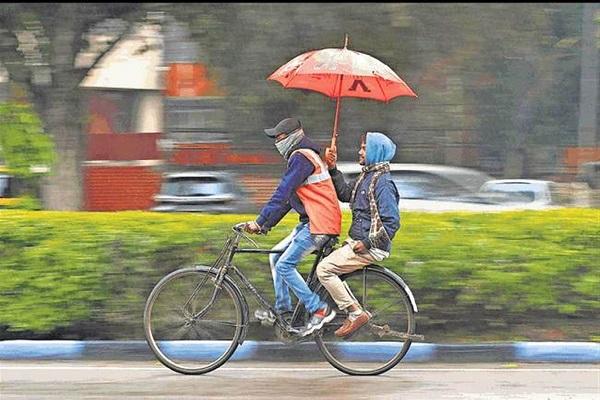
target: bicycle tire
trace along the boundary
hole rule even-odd
[[[229,278],[223,280],[217,296],[223,296],[218,299],[219,305],[223,308],[228,306],[227,302],[234,306],[235,312],[224,315],[235,319],[235,326],[230,339],[219,341],[217,348],[225,346],[222,354],[213,357],[216,359],[200,367],[190,367],[183,364],[182,360],[187,358],[191,361],[197,361],[191,357],[193,353],[185,351],[183,347],[198,349],[198,361],[215,351],[214,340],[211,340],[210,347],[205,343],[199,340],[191,341],[182,344],[174,340],[161,340],[155,337],[154,329],[159,317],[153,318],[153,313],[156,301],[167,288],[175,287],[174,282],[183,280],[186,276],[197,278],[201,283],[204,278],[204,286],[210,290],[214,290],[215,286],[211,279],[216,276],[214,272],[209,272],[208,267],[195,267],[176,270],[162,278],[153,289],[147,299],[144,311],[144,330],[147,342],[154,354],[161,363],[175,372],[191,375],[197,375],[209,372],[223,365],[233,354],[239,345],[245,326],[245,322],[243,302],[239,289]],[[216,307],[217,299],[208,310],[209,315],[214,309],[222,314],[223,310]],[[231,322],[213,321],[213,324],[229,326]],[[193,329],[197,334],[211,335],[205,329],[200,331]],[[197,320],[194,324],[201,322],[206,323],[210,320]],[[171,354],[166,354],[166,348],[173,349]],[[190,299],[195,298],[199,294],[188,295]],[[198,292],[205,292],[203,286]],[[184,309],[176,311],[185,313]],[[177,354],[180,360],[174,358]],[[165,313],[168,317],[172,314]]]
[[[352,363],[340,359],[340,355],[336,356],[335,347],[351,346],[352,342],[347,342],[343,339],[334,337],[333,331],[340,326],[342,321],[346,316],[341,315],[316,334],[314,338],[319,349],[329,363],[334,367],[342,372],[351,375],[379,375],[393,368],[402,360],[409,350],[412,342],[411,338],[404,340],[401,346],[398,346],[398,351],[382,365],[372,368],[358,368],[354,365],[360,362]],[[373,265],[369,265],[362,269],[340,276],[341,279],[346,282],[352,279],[362,278],[365,273],[372,278],[376,277],[384,280],[389,286],[389,290],[393,290],[397,299],[401,300],[402,306],[402,312],[406,314],[406,321],[402,323],[403,327],[402,332],[410,335],[415,333],[416,326],[414,313],[409,295],[403,287],[401,278],[388,269]],[[319,287],[318,291],[323,299],[327,299],[335,308],[336,306],[323,286]],[[345,350],[339,350],[337,354],[344,354]],[[372,320],[369,324],[377,322]],[[366,326],[360,329],[365,330]],[[366,309],[369,310],[368,304]]]

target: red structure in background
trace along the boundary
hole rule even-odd
[[[84,177],[86,185],[85,210],[92,211],[146,210],[153,206],[153,196],[160,190],[161,174],[153,171],[151,168],[142,166],[87,166]]]
[[[84,163],[84,206],[88,211],[146,210],[154,206],[154,196],[159,192],[163,173],[199,169],[221,170],[225,168],[239,169],[240,165],[272,163],[271,154],[263,156],[243,150],[239,153],[227,143],[231,138],[225,129],[224,96],[206,66],[196,61],[202,58],[195,44],[189,37],[189,32],[174,20],[164,19],[170,28],[162,31],[151,25],[138,27],[135,34],[125,36],[115,44],[89,72],[79,85],[87,91],[88,116],[86,159]]]
[[[85,188],[85,210],[92,211],[112,211],[148,209],[153,206],[153,196],[160,190],[161,174],[151,166],[161,159],[161,154],[157,146],[157,142],[160,137],[160,133],[138,133],[130,134],[106,133],[104,134],[90,134],[88,138],[87,159],[93,161],[87,163],[84,174]],[[144,160],[150,160],[150,165],[144,165]]]
[[[600,147],[569,147],[564,150],[563,163],[566,169],[565,173],[572,174],[576,174],[578,171],[581,164],[592,161],[600,161]]]
[[[88,137],[87,156],[87,160],[107,160],[118,161],[141,160],[158,160],[163,157],[157,145],[161,135],[160,133],[140,133],[108,134],[90,134]]]
[[[134,105],[151,91],[129,90],[92,89],[88,97],[89,117],[86,156],[84,167],[84,209],[88,211],[113,211],[149,209],[153,206],[153,196],[158,192],[161,182],[161,173],[154,167],[162,162],[162,155],[158,147],[158,141],[162,134],[158,132],[135,132],[137,120],[141,111]]]
[[[234,149],[229,142],[201,141],[203,136],[201,123],[191,123],[190,130],[199,129],[195,134],[196,140],[188,142],[174,139],[165,123],[161,132],[136,132],[136,126],[146,118],[158,118],[162,121],[164,112],[161,108],[160,114],[135,107],[150,93],[160,97],[163,104],[170,99],[183,100],[176,108],[176,112],[188,111],[185,107],[198,103],[198,99],[223,96],[220,91],[209,77],[205,66],[198,63],[171,63],[165,77],[165,88],[162,93],[136,89],[114,90],[107,88],[93,88],[88,98],[89,116],[85,171],[84,208],[89,211],[147,210],[154,206],[153,198],[160,190],[162,173],[166,170],[187,169],[198,167],[218,170],[224,167],[234,167],[242,165],[260,165],[281,163],[275,152],[259,153]],[[257,179],[255,175],[242,174],[239,181],[249,193],[250,201],[256,204],[263,202],[272,192],[277,182],[273,180]],[[159,145],[161,139],[174,141],[169,151],[163,152]],[[194,115],[186,114],[188,119]]]
[[[222,96],[222,93],[208,76],[208,72],[205,66],[199,63],[171,63],[166,76],[166,88],[165,95],[171,97],[188,97],[211,96]]]
[[[115,133],[114,128],[113,128],[116,124],[114,120],[119,113],[120,105],[113,99],[95,95],[90,97],[89,102],[90,117],[88,125],[88,134],[92,137],[99,134],[111,134]]]
[[[271,164],[278,163],[280,160],[275,154],[271,155],[238,152],[234,151],[229,143],[178,143],[169,161],[170,163],[178,165],[189,165],[205,166],[212,165],[232,165],[255,164]]]

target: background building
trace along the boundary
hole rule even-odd
[[[356,150],[351,146],[365,129],[387,131],[400,146],[394,162],[417,162],[472,167],[499,178],[534,178],[573,183],[582,164],[600,159],[597,125],[593,127],[598,108],[597,65],[598,52],[592,40],[598,30],[592,6],[485,6],[448,12],[448,26],[463,26],[469,20],[480,35],[475,37],[469,29],[456,31],[452,38],[439,35],[438,29],[423,29],[428,18],[434,18],[443,6],[382,5],[372,8],[373,18],[384,17],[381,30],[379,43],[361,41],[364,35],[351,35],[350,47],[373,54],[390,63],[420,95],[418,101],[402,99],[388,104],[349,99],[342,104],[340,160],[356,160]],[[302,118],[310,136],[325,147],[329,141],[335,103],[319,94],[281,88],[278,84],[264,80],[270,72],[304,49],[289,31],[273,37],[270,25],[258,22],[275,20],[284,7],[269,8],[253,14],[246,5],[230,5],[226,17],[207,7],[213,14],[196,14],[207,26],[185,23],[166,14],[149,24],[135,27],[97,61],[81,86],[86,90],[89,114],[87,156],[85,163],[85,210],[151,208],[153,195],[159,190],[161,173],[202,169],[232,172],[249,195],[250,202],[257,206],[269,197],[284,167],[272,144],[261,135],[262,129],[291,114]],[[305,16],[308,26],[299,29],[300,35],[330,20],[338,7],[306,5],[291,6],[296,14]],[[526,38],[514,39],[509,32],[522,26],[500,17],[518,14],[522,20],[536,24]],[[323,30],[321,41],[306,35],[307,43],[333,45],[334,30]],[[488,33],[478,27],[497,17],[505,21]],[[220,26],[238,18],[234,31],[220,31]],[[390,39],[399,35],[407,39],[401,44]],[[336,21],[341,27],[348,21],[341,17]],[[584,22],[579,28],[568,21]],[[498,45],[489,49],[488,42]],[[540,37],[553,37],[544,42]]]

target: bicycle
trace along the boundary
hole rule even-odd
[[[376,265],[369,265],[359,270],[340,276],[343,281],[360,300],[360,304],[372,314],[372,320],[345,339],[336,337],[333,332],[340,327],[347,314],[338,310],[337,317],[320,330],[307,337],[300,337],[296,328],[304,324],[310,316],[301,303],[297,304],[290,319],[277,314],[272,306],[232,262],[236,253],[254,253],[269,254],[283,252],[262,249],[243,232],[244,222],[234,226],[217,259],[211,266],[198,265],[179,269],[168,274],[159,281],[148,296],[144,312],[144,329],[147,343],[160,362],[171,370],[184,374],[204,374],[222,366],[245,340],[250,320],[248,304],[236,280],[251,292],[262,306],[276,317],[273,322],[279,338],[287,342],[298,342],[314,339],[319,349],[330,364],[342,372],[352,375],[376,375],[387,371],[397,365],[407,353],[413,341],[424,340],[423,336],[415,334],[415,315],[418,311],[414,296],[404,281],[389,269]],[[316,267],[321,259],[332,251],[337,239],[331,239],[316,252],[317,256],[306,281],[311,288],[337,310],[337,307],[316,277]],[[242,237],[251,242],[255,248],[239,248]]]

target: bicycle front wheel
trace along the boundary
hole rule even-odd
[[[243,310],[239,293],[230,282],[224,279],[219,289],[213,281],[215,275],[199,268],[189,268],[175,271],[163,278],[154,288],[147,299],[144,315],[144,324],[146,339],[150,347],[160,362],[174,371],[185,374],[201,374],[214,370],[226,362],[236,349],[243,329]]]
[[[372,317],[368,323],[346,338],[337,337],[334,333],[343,323],[348,313],[341,312],[315,336],[316,343],[327,360],[338,370],[351,375],[378,375],[396,366],[409,350],[411,343],[410,335],[415,332],[415,317],[410,301],[397,276],[390,271],[376,266],[369,266],[340,277],[350,289],[352,295]],[[319,292],[335,307],[326,290],[322,288]]]

